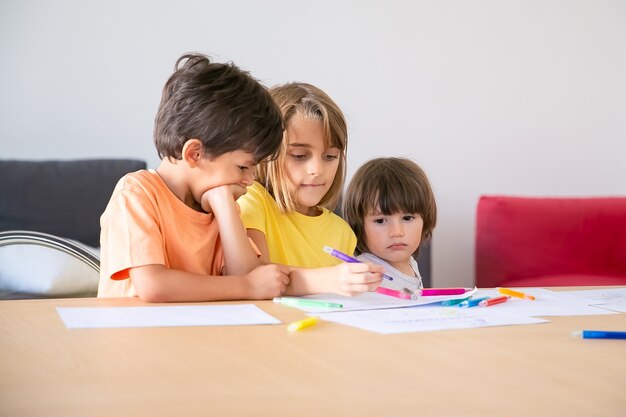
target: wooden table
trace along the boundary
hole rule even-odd
[[[391,335],[380,335],[324,321],[300,333],[287,333],[285,325],[67,330],[56,311],[55,306],[135,306],[146,305],[137,299],[60,299],[0,301],[0,416],[403,416],[626,416],[626,340],[585,340],[569,337],[574,329],[626,330],[626,314],[597,316],[553,317],[545,324]],[[264,301],[254,303],[285,323],[305,317],[303,312]]]

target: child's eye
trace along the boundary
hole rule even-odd
[[[335,154],[325,154],[324,157],[325,159],[330,161],[331,160],[335,160],[339,158],[339,155]]]
[[[385,220],[386,219],[380,218],[378,218],[373,220],[373,223],[378,224],[384,224]]]
[[[406,222],[410,221],[415,220],[416,217],[413,215],[404,215],[402,218],[403,221],[408,221]]]
[[[303,160],[307,157],[306,156],[305,154],[293,154],[293,153],[289,155],[294,159],[298,161]]]
[[[249,167],[243,166],[238,166],[238,169],[242,172],[243,172],[248,169],[249,169]]]

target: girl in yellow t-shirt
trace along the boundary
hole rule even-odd
[[[347,223],[331,211],[339,200],[345,177],[347,141],[347,128],[342,112],[329,96],[317,87],[303,83],[289,83],[270,89],[270,93],[280,108],[284,118],[285,128],[281,149],[277,158],[257,165],[256,181],[238,201],[243,221],[249,235],[261,253],[261,262],[290,265],[290,283],[287,288],[287,294],[296,295],[330,292],[347,295],[352,295],[367,291],[374,291],[381,282],[382,267],[367,263],[344,263],[323,251],[325,245],[351,255],[354,251],[356,244],[355,234]]]

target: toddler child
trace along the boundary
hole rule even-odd
[[[422,288],[422,282],[417,263],[415,259],[421,243],[431,236],[436,223],[436,205],[433,192],[425,172],[416,164],[407,158],[376,158],[367,162],[356,171],[346,191],[343,208],[344,217],[355,232],[358,241],[355,253],[360,260],[383,265],[386,274],[392,276],[394,280],[383,280],[382,287],[401,291],[405,288],[411,291]]]

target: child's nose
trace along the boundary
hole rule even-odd
[[[243,183],[247,186],[251,186],[254,182],[254,174],[253,170],[246,170],[246,171],[243,177]]]
[[[404,234],[404,230],[401,224],[397,222],[391,222],[389,232],[390,236],[403,236]]]
[[[322,171],[322,166],[321,161],[317,160],[317,158],[311,158],[308,163],[307,166],[307,171],[309,175],[319,175]]]

